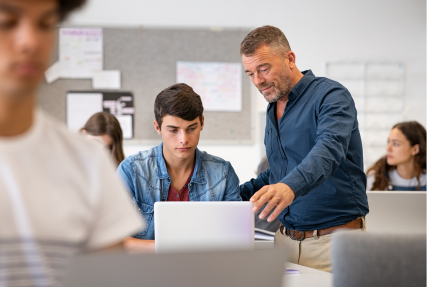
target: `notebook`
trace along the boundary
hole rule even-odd
[[[266,230],[258,228],[255,228],[255,234],[254,236],[256,240],[263,240],[270,241],[274,241],[275,232],[273,232]]]

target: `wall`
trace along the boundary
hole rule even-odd
[[[89,4],[70,18],[66,24],[82,26],[132,27],[139,26],[174,27],[253,28],[267,24],[279,27],[286,35],[297,58],[297,64],[300,70],[311,69],[317,75],[323,75],[323,64],[328,61],[391,61],[404,63],[406,72],[405,99],[406,97],[405,119],[414,119],[426,126],[426,4],[424,0],[321,0],[266,0],[262,1],[248,0],[217,0],[213,1],[197,0],[158,0],[154,1],[142,0],[89,0]],[[258,112],[265,110],[266,103],[257,91],[253,88],[254,106],[255,141],[254,145],[210,145],[201,143],[200,148],[231,161],[241,181],[245,181],[255,176],[254,172],[261,157],[261,147],[264,141],[259,138]],[[152,145],[125,145],[125,153],[128,155],[151,146]]]

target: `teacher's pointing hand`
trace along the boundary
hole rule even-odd
[[[251,197],[250,202],[254,203],[253,210],[254,212],[258,211],[266,202],[267,204],[266,206],[259,216],[261,220],[264,219],[272,209],[276,208],[267,219],[268,223],[269,222],[273,221],[284,209],[290,205],[295,198],[295,194],[291,188],[287,185],[283,183],[276,183],[278,184],[268,185],[264,186]]]

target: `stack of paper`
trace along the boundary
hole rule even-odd
[[[273,241],[274,239],[275,232],[271,232],[269,231],[257,228],[255,228],[255,232],[254,236],[256,240],[262,240]]]

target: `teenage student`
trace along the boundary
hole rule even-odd
[[[130,250],[154,252],[154,242],[155,238],[153,214],[154,203],[161,201],[241,201],[238,177],[230,163],[220,158],[201,151],[197,147],[204,124],[203,107],[200,96],[187,85],[182,83],[173,85],[165,89],[157,95],[154,105],[154,128],[162,139],[162,144],[146,151],[142,151],[128,157],[119,165],[117,173],[122,177],[133,199],[134,203],[146,221],[147,226],[134,236],[125,238],[125,246]],[[195,218],[203,218],[203,216],[195,216]]]
[[[72,10],[85,1],[29,0],[0,0],[0,286],[60,286],[68,263],[74,253],[121,247],[123,236],[134,233],[143,226],[143,220],[133,209],[132,202],[121,182],[114,173],[114,165],[104,150],[100,150],[98,145],[78,134],[69,132],[66,127],[36,108],[38,86],[50,62],[58,23]]]
[[[275,236],[275,246],[285,246],[292,262],[326,271],[331,271],[330,249],[332,233],[339,229],[347,229],[364,230],[364,216],[369,212],[366,191],[366,177],[363,170],[362,144],[357,121],[355,104],[348,90],[338,82],[322,77],[317,77],[309,70],[301,72],[296,65],[296,57],[282,31],[274,26],[264,26],[251,31],[242,41],[240,51],[245,72],[268,102],[265,135],[265,144],[270,169],[242,185],[241,190],[242,198],[254,203],[254,212],[268,203],[259,216],[264,219],[272,211],[266,221],[272,221],[277,217],[282,224]]]
[[[114,115],[106,112],[98,112],[90,117],[84,126],[80,131],[90,139],[92,139],[100,143],[107,148],[110,152],[117,166],[124,160],[123,143],[123,135],[122,130],[120,124]]]
[[[415,121],[397,123],[392,129],[387,140],[387,155],[381,158],[371,167],[367,170],[367,190],[384,190],[407,191],[415,191],[417,190],[426,191],[426,130],[422,125]]]

